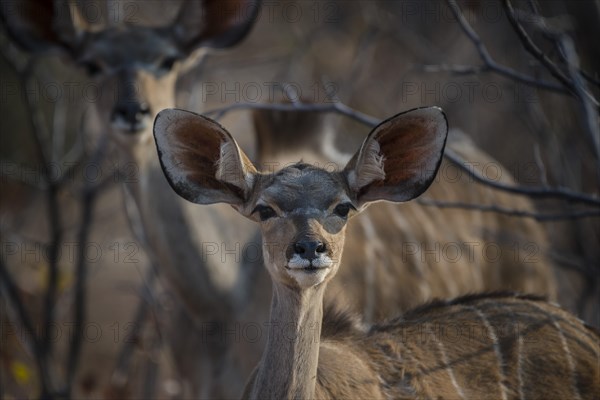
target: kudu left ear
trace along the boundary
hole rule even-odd
[[[184,0],[173,26],[173,32],[186,52],[190,53],[199,47],[222,48],[233,46],[246,36],[259,15],[260,0]]]
[[[242,205],[251,191],[257,171],[249,159],[239,148],[232,136],[218,123],[206,117],[187,111],[176,109],[166,109],[158,113],[154,125],[154,134],[161,166],[172,188],[182,197],[189,201],[200,204],[225,203],[237,206]]]
[[[84,41],[89,25],[80,13],[79,7],[73,2],[65,0],[21,0],[17,1],[0,1],[0,24],[6,28],[6,32],[12,41],[28,52],[37,53],[43,53],[55,51],[60,51],[76,58],[80,46]]]
[[[433,180],[440,165],[445,145],[448,129],[446,116],[439,107],[427,107],[412,110],[398,114],[384,121],[374,128],[363,143],[360,149],[349,162],[344,171],[349,185],[359,205],[372,201],[383,200],[398,202],[408,201],[418,196],[426,190]]]

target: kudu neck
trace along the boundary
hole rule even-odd
[[[271,398],[304,399],[314,398],[319,354],[321,327],[323,315],[323,298],[326,284],[322,284],[312,288],[301,290],[289,287],[274,281],[266,350],[263,354],[252,393],[250,398],[257,399]]]

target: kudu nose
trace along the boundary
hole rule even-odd
[[[304,259],[313,260],[320,256],[320,254],[325,253],[327,249],[325,243],[318,241],[299,241],[294,244],[294,251]]]
[[[131,102],[125,102],[117,104],[113,110],[112,121],[117,124],[127,132],[134,133],[145,129],[147,123],[151,114],[151,110],[147,104],[133,101]]]

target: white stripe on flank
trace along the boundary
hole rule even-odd
[[[574,361],[567,342],[562,329],[556,320],[551,316],[554,327],[557,329],[562,344],[563,350],[565,353],[569,367],[571,371],[571,378],[572,390],[574,394],[574,399],[582,399],[578,389],[576,382],[575,374],[576,370]]]
[[[571,373],[571,381],[572,391],[574,395],[573,399],[577,400],[581,400],[581,395],[578,388],[575,375],[576,373],[576,369],[575,364],[562,328],[556,320],[553,314],[549,313],[542,309],[538,306],[532,303],[532,305],[546,315],[551,319],[553,325],[558,332],[561,341],[562,347],[566,357]]]
[[[517,362],[517,369],[518,389],[519,399],[524,400],[525,398],[523,391],[523,375],[522,356],[523,340],[523,336],[519,334],[517,342],[517,353],[518,357]]]
[[[445,370],[446,370],[457,393],[461,399],[466,400],[466,398],[462,389],[459,385],[453,372],[453,370],[449,363],[449,361],[443,344],[441,339],[436,341],[439,349],[441,353],[443,362],[446,366]]]
[[[498,361],[499,383],[502,400],[507,400],[507,389],[504,382],[505,378],[503,367],[504,364],[503,359],[499,345],[499,341],[494,329],[487,318],[481,310],[472,306],[468,308],[474,311],[483,322],[488,332],[488,337],[492,339],[494,352],[495,352]]]

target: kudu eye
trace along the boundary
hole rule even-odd
[[[102,66],[98,63],[92,60],[81,61],[81,65],[85,68],[88,75],[93,77],[101,73],[102,71]]]
[[[169,71],[173,68],[174,64],[178,61],[177,57],[171,56],[172,57],[168,57],[164,58],[160,64],[160,69],[165,71]]]
[[[354,208],[351,203],[344,203],[337,205],[334,210],[334,213],[339,216],[343,218],[347,217],[351,209],[355,209]]]
[[[276,216],[276,213],[274,209],[268,206],[264,205],[258,205],[252,212],[252,214],[258,212],[261,221],[265,221]]]

